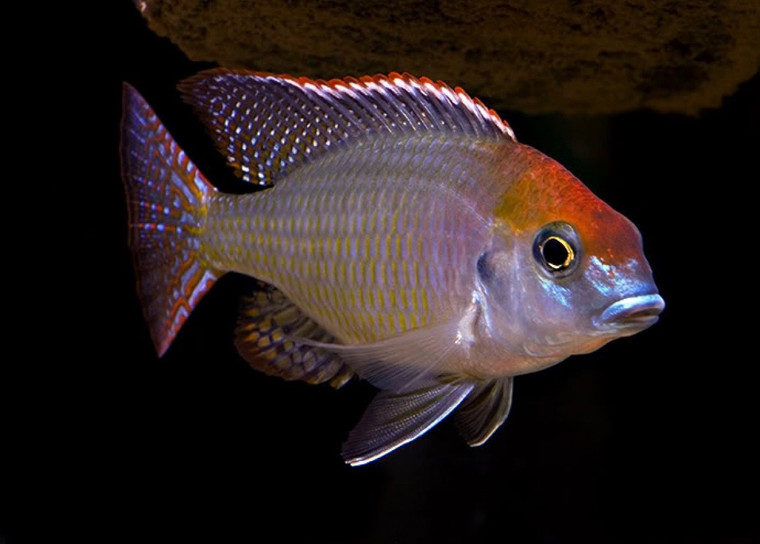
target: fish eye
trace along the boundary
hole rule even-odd
[[[534,240],[533,249],[534,259],[553,277],[564,277],[572,273],[577,267],[579,260],[579,251],[580,247],[577,234],[572,226],[563,222],[555,222],[544,226],[539,232]]]
[[[554,270],[562,270],[570,266],[574,259],[574,251],[568,242],[561,238],[556,236],[551,236],[542,243],[541,250],[543,259],[549,269]]]

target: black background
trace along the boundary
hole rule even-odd
[[[691,117],[644,112],[584,119],[501,112],[522,140],[562,162],[602,198],[637,223],[667,308],[654,328],[543,372],[517,378],[513,408],[507,423],[480,449],[467,448],[449,421],[391,455],[363,468],[348,468],[339,457],[340,445],[372,396],[371,386],[353,382],[339,391],[269,378],[252,370],[237,356],[232,341],[238,298],[247,280],[226,276],[201,303],[163,359],[155,356],[134,290],[134,277],[126,244],[126,213],[117,160],[122,81],[129,81],[146,97],[190,156],[213,181],[226,188],[236,183],[174,87],[179,80],[212,65],[189,62],[173,45],[151,33],[129,1],[111,2],[94,31],[76,35],[78,62],[57,81],[58,97],[76,95],[76,107],[58,99],[53,110],[76,114],[55,137],[71,151],[50,190],[60,196],[52,232],[59,238],[35,291],[43,300],[21,324],[34,333],[12,365],[25,368],[17,381],[4,381],[4,480],[8,505],[0,519],[10,543],[29,541],[42,529],[76,540],[155,542],[199,541],[220,542],[749,542],[758,537],[756,384],[751,375],[758,356],[751,348],[757,320],[755,214],[744,206],[757,184],[759,81],[757,76],[716,109]],[[105,50],[107,63],[86,55]]]

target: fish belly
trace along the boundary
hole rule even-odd
[[[404,331],[445,321],[463,314],[473,294],[477,258],[486,244],[488,224],[478,200],[478,177],[483,177],[484,150],[474,143],[441,141],[432,138],[360,145],[307,164],[266,191],[245,195],[219,195],[210,207],[204,245],[213,266],[250,275],[282,290],[297,306],[343,343],[365,343],[389,337]]]

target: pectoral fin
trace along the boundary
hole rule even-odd
[[[454,417],[460,433],[470,446],[479,446],[485,443],[507,418],[511,404],[513,379],[509,376],[476,386],[465,401],[461,404]]]
[[[381,390],[368,407],[359,423],[351,432],[343,447],[342,454],[347,463],[353,466],[363,465],[385,455],[420,436],[438,423],[457,407],[473,388],[472,383],[457,383],[453,384],[431,384],[407,394],[396,394]]]
[[[319,342],[300,338],[296,340],[302,344],[308,344],[335,354],[363,379],[368,381],[380,389],[391,391],[398,394],[405,393],[418,389],[425,383],[434,383],[443,373],[444,363],[454,352],[457,347],[458,322],[450,322],[406,331],[394,336],[375,342],[363,344],[340,344]]]

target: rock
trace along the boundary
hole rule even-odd
[[[292,0],[277,2],[258,0],[139,0],[135,1],[154,31],[171,39],[193,60],[215,62],[223,66],[325,78],[404,71],[464,87],[491,107],[536,113],[599,114],[647,108],[662,112],[698,113],[701,109],[715,107],[760,68],[760,3],[756,0],[694,1],[618,0],[512,0],[438,0],[334,0],[328,1]]]

